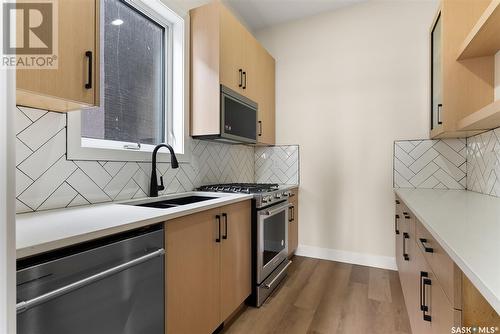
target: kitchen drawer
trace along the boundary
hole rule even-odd
[[[416,240],[418,247],[422,252],[427,262],[437,278],[448,299],[455,309],[461,310],[462,306],[461,289],[461,271],[440,245],[427,230],[418,220],[415,220],[416,232]]]

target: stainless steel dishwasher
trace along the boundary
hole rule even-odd
[[[17,281],[17,334],[164,334],[164,237],[162,226],[153,226],[60,250],[18,262]]]

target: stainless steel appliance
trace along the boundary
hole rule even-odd
[[[258,104],[223,85],[221,85],[220,100],[220,133],[211,135],[197,136],[193,136],[196,138],[213,140],[234,143],[257,143],[257,118]]]
[[[203,191],[213,191],[254,194],[252,209],[252,267],[253,283],[252,294],[248,301],[252,305],[260,307],[265,300],[286,276],[288,267],[292,262],[287,260],[288,250],[288,224],[291,206],[288,202],[289,191],[287,187],[281,187],[276,184],[266,184],[234,183],[203,186],[197,189]]]
[[[139,333],[164,334],[164,253],[163,230],[160,225],[125,233],[19,261],[17,275],[17,334],[135,334]]]

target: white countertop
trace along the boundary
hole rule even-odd
[[[16,239],[17,259],[22,258],[78,243],[125,231],[165,221],[186,215],[253,198],[252,194],[238,194],[203,192],[188,192],[160,197],[156,199],[164,199],[182,197],[192,195],[214,197],[214,199],[167,209],[162,209],[112,203],[37,212],[16,215]],[[134,201],[126,201],[126,203],[135,203],[146,202],[147,198]]]
[[[500,198],[463,190],[404,189],[394,189],[401,199],[427,229],[496,311],[500,315]]]

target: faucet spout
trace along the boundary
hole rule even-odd
[[[170,153],[171,161],[171,166],[174,170],[179,167],[177,159],[175,153],[173,149],[170,145],[162,143],[156,146],[153,151],[152,156],[152,167],[150,187],[150,192],[149,197],[158,197],[158,191],[164,190],[163,178],[160,176],[160,185],[158,185],[157,175],[156,170],[156,164],[157,154],[158,150],[164,147],[168,149]]]

